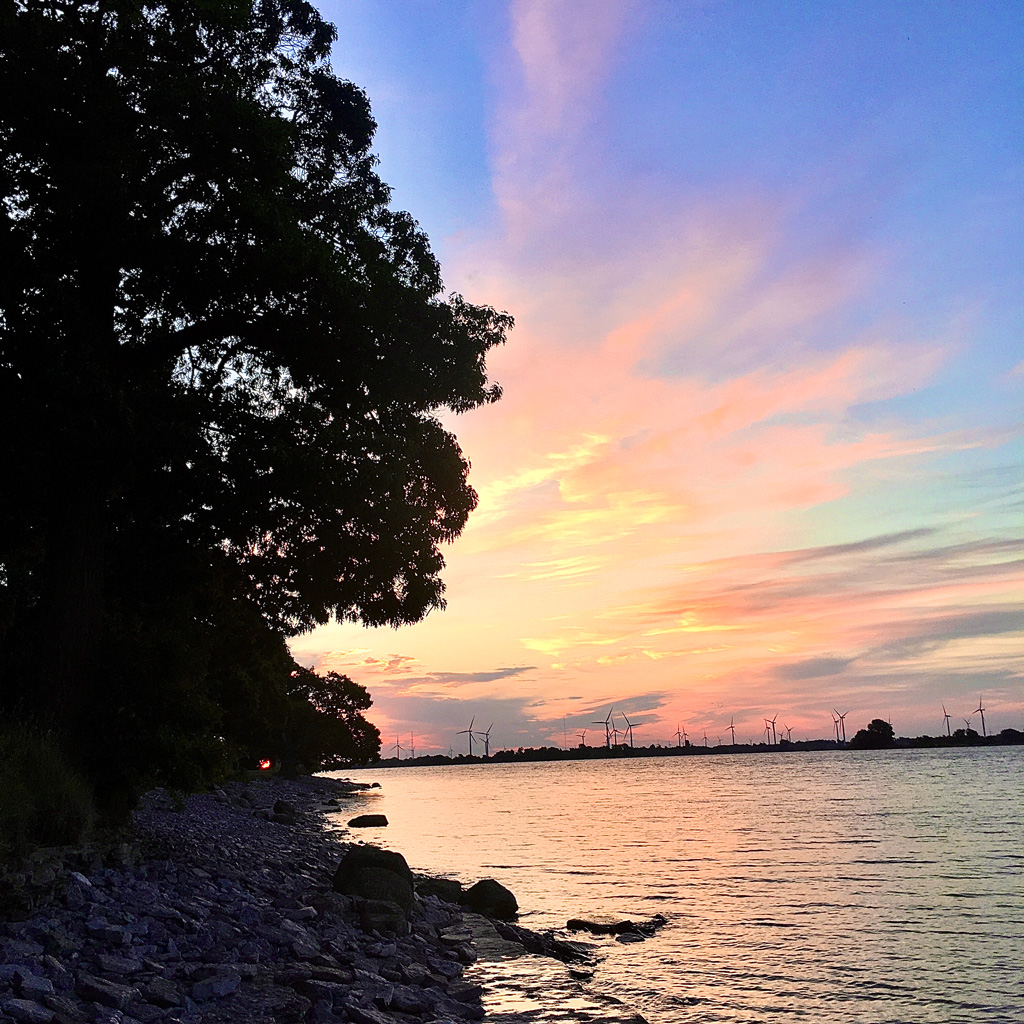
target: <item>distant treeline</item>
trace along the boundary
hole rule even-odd
[[[579,746],[567,749],[547,746],[499,750],[489,756],[461,754],[455,755],[426,755],[403,759],[387,758],[373,763],[372,768],[426,766],[462,764],[507,763],[660,757],[747,754],[788,751],[855,749],[850,742],[843,744],[829,738],[803,741],[781,740],[777,743],[699,745],[688,742],[678,746],[651,745],[630,747],[627,743],[611,746]],[[896,737],[890,748],[901,749],[937,747],[968,747],[1024,744],[1024,732],[1009,728],[985,738],[973,730],[958,730],[949,736]]]

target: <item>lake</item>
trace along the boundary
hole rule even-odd
[[[626,1020],[634,1009],[652,1023],[789,1021],[924,1024],[1024,1022],[1024,747],[873,751],[834,751],[391,769],[372,775],[383,786],[360,806],[387,814],[389,828],[358,831],[356,837],[401,851],[414,870],[472,881],[494,876],[516,894],[526,927],[563,928],[568,917],[607,916],[641,918],[664,913],[670,923],[654,937],[633,945],[597,938],[597,965],[591,980],[574,981],[563,967],[534,958],[473,968],[492,991],[485,1003],[493,1019],[578,1020]]]

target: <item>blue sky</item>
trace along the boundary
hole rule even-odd
[[[724,721],[786,712],[797,735],[828,735],[835,701],[862,718],[891,717],[899,733],[936,731],[935,706],[976,704],[984,686],[987,722],[1024,728],[1021,415],[1024,393],[1022,198],[1024,4],[984,3],[446,2],[351,0],[322,6],[339,31],[335,68],[366,89],[375,112],[382,177],[429,234],[451,288],[515,314],[518,327],[490,366],[506,392],[501,404],[450,421],[472,462],[481,508],[448,554],[449,610],[397,633],[332,624],[292,644],[300,660],[345,671],[370,687],[384,732],[423,731],[417,749],[447,749],[449,731],[493,707],[499,746],[543,741],[613,705],[640,714],[647,738],[669,740],[678,720],[719,732]]]

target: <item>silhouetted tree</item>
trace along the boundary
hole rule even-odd
[[[426,238],[407,214],[393,211],[370,149],[375,125],[364,93],[334,76],[327,61],[334,30],[303,0],[212,0],[208,2],[0,2],[0,445],[4,475],[0,513],[0,704],[7,713],[47,718],[65,729],[118,713],[151,719],[165,700],[182,712],[180,736],[211,737],[255,693],[278,702],[289,684],[245,681],[217,650],[224,622],[256,616],[268,646],[334,616],[377,624],[413,622],[444,603],[440,545],[458,535],[476,502],[460,447],[436,415],[444,409],[461,411],[498,398],[483,361],[511,325],[510,317],[446,294]]]
[[[895,737],[893,728],[888,722],[876,718],[870,722],[866,729],[860,729],[849,743],[850,749],[882,749],[895,746]]]

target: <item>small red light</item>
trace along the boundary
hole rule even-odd
[[[272,768],[272,763],[270,759],[262,759],[259,763],[259,768],[262,770],[266,770]]]

